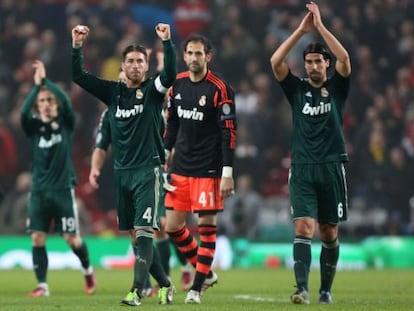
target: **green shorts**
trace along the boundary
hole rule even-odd
[[[159,219],[158,210],[160,202],[160,192],[161,188],[160,167],[147,167],[147,168],[128,170],[114,170],[115,186],[115,193],[118,216],[118,226],[120,231],[128,231],[137,227],[147,227],[159,230]]]
[[[304,217],[311,217],[317,219],[319,223],[338,223],[347,220],[348,210],[347,188],[345,174],[345,169],[343,163],[334,163],[316,164],[292,164],[290,171],[289,180],[290,202],[293,219]]]
[[[165,205],[164,203],[165,201],[166,190],[161,186],[160,193],[160,197],[158,209],[158,213],[159,217],[164,217],[166,216]]]
[[[44,190],[32,192],[30,193],[29,200],[26,225],[28,232],[36,231],[49,232],[52,228],[56,232],[72,234],[76,234],[79,233],[79,224],[77,207],[73,189],[69,188],[68,189],[56,190]]]

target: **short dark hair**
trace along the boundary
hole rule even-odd
[[[186,51],[187,47],[190,42],[200,42],[203,44],[205,53],[208,54],[213,52],[213,47],[211,41],[201,34],[193,33],[186,38],[183,44],[183,50]]]
[[[329,52],[326,47],[322,44],[318,42],[314,42],[316,43],[311,43],[307,46],[303,52],[303,59],[305,60],[306,55],[310,53],[313,53],[322,54],[322,55],[325,60],[329,60],[331,65],[332,59],[331,55]]]
[[[123,50],[122,55],[123,61],[125,61],[127,54],[131,52],[139,52],[145,55],[145,58],[147,62],[148,60],[147,49],[143,46],[139,44],[133,44],[129,45]]]

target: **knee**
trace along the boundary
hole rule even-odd
[[[186,223],[182,221],[170,220],[167,219],[167,221],[165,225],[165,231],[168,232],[174,232],[178,231],[183,228],[186,224]]]
[[[315,228],[315,223],[313,219],[302,218],[304,219],[299,219],[295,220],[295,235],[297,236],[301,236],[306,237],[311,239],[313,236]]]
[[[319,229],[320,239],[323,241],[329,241],[327,242],[334,241],[338,236],[338,226],[334,224],[319,224]]]
[[[79,235],[64,235],[64,238],[66,242],[72,249],[76,249],[80,247],[83,241]]]
[[[158,240],[163,240],[168,239],[169,235],[167,233],[164,229],[162,229],[158,231],[154,230],[154,238]]]
[[[31,235],[32,242],[32,246],[38,247],[40,246],[44,246],[46,241],[46,234],[42,232],[33,232]]]

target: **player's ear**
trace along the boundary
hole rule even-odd
[[[206,55],[206,61],[209,62],[212,60],[212,55],[213,54],[209,53],[207,54]]]

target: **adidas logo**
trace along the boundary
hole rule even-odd
[[[173,98],[176,99],[181,100],[182,98],[180,93],[179,93]]]
[[[309,91],[305,93],[305,96],[308,97],[312,97],[312,95],[310,91]]]

